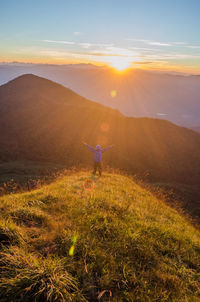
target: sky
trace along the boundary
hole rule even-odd
[[[0,0],[0,62],[23,62],[56,64],[89,63],[97,65],[108,65],[120,70],[130,67],[136,68],[166,70],[196,73],[200,74],[200,0],[91,0]]]

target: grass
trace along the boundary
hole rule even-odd
[[[44,186],[37,190],[16,194],[5,195],[0,198],[0,239],[1,243],[0,256],[0,301],[88,301],[92,302],[103,301],[200,301],[200,233],[185,217],[127,177],[119,174],[111,174],[107,173],[95,183],[94,189],[88,191],[83,188],[91,185],[86,180],[90,177],[88,172],[80,172],[61,177],[50,185]]]
[[[0,195],[25,191],[28,190],[28,184],[33,181],[37,184],[37,187],[45,183],[48,183],[52,181],[56,178],[58,173],[62,173],[65,167],[62,165],[52,163],[44,162],[38,162],[25,160],[23,161],[18,160],[0,163]]]

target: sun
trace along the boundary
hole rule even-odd
[[[121,58],[114,58],[111,62],[110,64],[111,66],[112,67],[119,71],[123,71],[129,68],[130,68],[131,65],[129,61]]]

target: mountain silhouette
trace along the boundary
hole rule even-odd
[[[104,165],[108,164],[112,167],[123,169],[132,173],[140,173],[147,174],[152,179],[176,181],[191,183],[199,183],[200,175],[200,135],[192,130],[177,126],[164,120],[145,118],[134,118],[126,117],[118,111],[88,100],[55,82],[30,74],[26,74],[0,86],[0,138],[1,143],[0,158],[2,162],[15,159],[23,159],[49,161],[62,163],[68,166],[77,165],[87,165],[91,163],[92,157],[89,150],[82,145],[82,141],[86,141],[93,146],[99,143],[104,147],[111,143],[115,144],[115,148],[104,156]]]

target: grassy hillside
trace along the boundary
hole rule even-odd
[[[0,239],[1,243],[0,258],[1,275],[0,280],[0,301],[112,301],[199,301],[200,297],[199,285],[200,239],[200,233],[186,219],[125,176],[107,173],[101,179],[96,179],[92,190],[88,190],[91,179],[88,173],[81,172],[68,176],[64,176],[52,184],[31,192],[4,196],[0,198]]]

